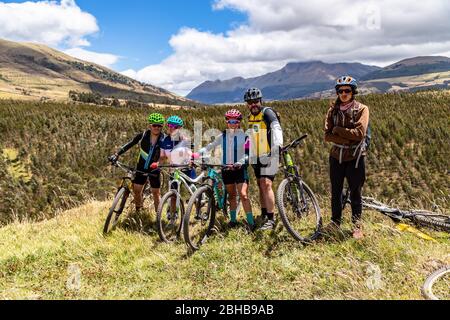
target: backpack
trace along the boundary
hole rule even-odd
[[[271,109],[275,113],[279,123],[280,123],[281,126],[281,114],[277,111],[270,107],[264,107],[262,111],[264,117],[266,111],[269,109]]]

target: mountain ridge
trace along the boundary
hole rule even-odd
[[[405,59],[384,68],[356,63],[325,63],[321,61],[293,62],[278,70],[256,77],[249,78],[237,77],[225,80],[206,81],[191,91],[187,98],[208,103],[242,103],[243,92],[250,87],[257,87],[263,90],[264,95],[267,100],[283,100],[324,97],[334,95],[333,85],[336,78],[341,75],[349,74],[360,80],[363,93],[378,93],[391,92],[397,90],[414,90],[414,88],[443,87],[448,87],[447,75],[437,75],[438,81],[433,82],[427,77],[422,81],[418,81],[417,76],[450,71],[450,59],[446,57],[434,56]],[[402,79],[401,84],[397,81],[399,77],[415,77],[411,79]]]
[[[97,93],[104,97],[113,97],[125,100],[134,100],[145,103],[190,104],[195,103],[183,97],[178,96],[162,88],[140,82],[100,65],[75,58],[65,53],[41,44],[11,41],[0,39],[0,97],[7,98],[17,98],[29,100],[37,99],[68,100],[70,91],[87,92]]]

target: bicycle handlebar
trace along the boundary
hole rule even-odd
[[[153,170],[150,172],[145,172],[137,170],[136,169],[118,161],[112,162],[110,159],[111,165],[112,165],[121,169],[129,173],[137,173],[141,174],[145,176],[155,175],[158,169]]]
[[[281,152],[285,152],[289,150],[290,149],[295,148],[299,146],[303,140],[304,140],[309,136],[306,134],[301,137],[295,140],[286,146],[284,147],[282,147]]]

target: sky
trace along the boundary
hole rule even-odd
[[[184,96],[201,83],[208,80],[227,79],[238,76],[251,77],[278,70],[290,62],[321,60],[325,62],[358,62],[381,66],[385,66],[402,59],[422,55],[450,55],[450,0],[420,0],[324,0],[308,1],[286,0],[154,0],[150,1],[140,0],[116,1],[96,0],[10,1],[0,0],[0,38],[18,41],[28,41],[42,43],[63,51],[75,57],[100,64],[138,80],[156,85]]]

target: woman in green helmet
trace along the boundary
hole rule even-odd
[[[133,189],[136,207],[136,211],[140,211],[143,206],[143,191],[147,181],[151,185],[155,208],[157,211],[161,196],[160,190],[161,186],[160,172],[158,169],[158,164],[161,154],[161,146],[165,136],[163,133],[163,129],[165,122],[164,116],[158,113],[153,113],[148,117],[149,127],[142,133],[137,134],[131,141],[120,148],[111,158],[111,162],[116,162],[120,156],[136,145],[140,144],[140,150],[136,170],[141,172],[150,173],[152,174],[148,176],[138,172],[133,182]]]

